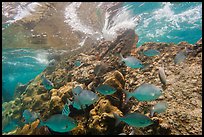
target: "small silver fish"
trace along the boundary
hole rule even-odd
[[[158,73],[159,75],[160,80],[163,85],[166,85],[166,76],[164,71],[164,67],[159,67]]]
[[[161,53],[157,50],[153,49],[150,49],[145,51],[142,53],[146,56],[150,57],[155,56],[160,54]]]
[[[150,114],[151,118],[154,114],[156,111],[156,113],[160,113],[165,112],[168,106],[167,102],[160,102],[158,103],[151,108]]]
[[[46,90],[51,90],[54,86],[54,84],[49,80],[44,76],[46,75],[42,75],[41,77],[43,86],[44,86]]]
[[[133,112],[135,113],[131,113],[126,115],[122,117],[121,117],[114,113],[113,114],[116,119],[116,126],[122,121],[126,123],[131,126],[140,128],[141,127],[145,127],[150,125],[154,123],[153,122],[150,118],[145,115],[139,113]]]
[[[102,84],[98,86],[95,90],[99,92],[104,95],[109,95],[114,94],[117,90],[113,87],[109,85],[105,84]]]
[[[134,69],[137,68],[143,68],[144,66],[139,59],[134,58],[133,56],[129,56],[125,58],[123,57],[121,53],[120,52],[121,60],[121,61],[125,62],[125,65],[129,67]]]
[[[74,96],[74,100],[73,107],[79,110],[80,109],[85,109],[87,105],[88,106],[89,106],[97,101],[99,97],[98,96],[97,94],[89,90],[82,90],[79,94],[75,95],[77,94],[73,94]]]
[[[133,92],[129,92],[125,90],[122,91],[125,92],[126,96],[126,102],[125,100],[126,104],[130,98],[133,97],[139,101],[152,101],[157,99],[162,93],[162,89],[161,89],[158,87],[154,85],[146,83],[142,84],[136,89]]]

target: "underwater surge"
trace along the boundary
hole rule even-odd
[[[105,22],[104,23],[100,32],[96,31],[95,32],[93,27],[90,26],[93,24],[84,24],[82,20],[78,17],[77,12],[79,12],[78,10],[81,4],[80,2],[74,2],[70,4],[69,4],[66,9],[65,12],[65,20],[64,22],[70,25],[73,30],[74,31],[78,31],[83,33],[87,35],[90,35],[98,40],[102,38],[103,38],[106,40],[110,40],[110,41],[114,40],[117,36],[119,31],[123,30],[124,29],[135,29],[135,25],[136,26],[139,19],[138,17],[133,15],[129,9],[131,8],[131,5],[125,6],[120,7],[113,11],[114,10],[107,10],[111,8],[111,4],[107,5],[109,4],[104,5],[105,6],[109,7],[109,8],[104,10],[103,8],[103,2],[99,3],[96,9],[99,13],[99,15],[103,15],[103,11],[105,16],[104,21],[98,20],[102,23]]]
[[[105,14],[105,22],[104,26],[102,30],[103,38],[105,38],[105,40],[112,40],[116,38],[120,30],[129,29],[135,29],[136,25],[137,26],[139,19],[139,17],[137,16],[133,16],[133,15],[130,10],[127,10],[133,6],[131,5],[127,5],[117,9],[117,12],[112,18],[108,18],[111,16],[111,12],[108,12],[108,10]]]
[[[141,17],[141,19],[138,25],[135,30],[139,37],[139,40],[138,45],[140,45],[147,41],[164,42],[171,42],[178,43],[182,41],[186,41],[192,44],[193,44],[197,41],[202,37],[202,3],[200,2],[176,2],[172,3],[168,2],[158,2],[160,3],[154,2],[140,2],[136,3],[134,2],[128,3],[128,2],[125,4],[129,5],[133,5],[132,9],[135,15],[137,15]]]
[[[23,49],[3,49],[2,56],[2,73],[3,89],[4,89],[8,90],[5,92],[9,92],[13,97],[14,91],[18,83],[26,84],[29,81],[34,78],[39,74],[45,69],[49,62],[47,58],[48,54],[49,53],[45,50],[41,50]]]
[[[139,38],[137,46],[139,46],[146,42],[171,42],[178,43],[182,41],[186,41],[193,44],[202,37],[202,2],[180,2],[176,3],[164,2],[125,2],[115,8],[113,7],[119,3],[110,2],[110,3],[105,2],[95,3],[97,6],[93,7],[96,11],[97,16],[101,25],[96,28],[90,23],[86,23],[77,15],[80,11],[80,6],[84,3],[78,2],[74,2],[67,5],[64,12],[64,18],[63,22],[72,28],[73,32],[71,33],[80,32],[84,34],[78,43],[79,47],[83,47],[90,36],[93,42],[94,41],[102,39],[109,40],[114,40],[120,31],[126,29],[134,29]],[[4,86],[13,94],[15,87],[18,82],[25,83],[32,79],[37,75],[43,71],[48,63],[47,54],[48,54],[46,50],[42,51],[37,51],[26,49],[12,49],[8,50],[3,50],[2,62],[3,66],[3,76]],[[2,3],[2,30],[6,29],[13,23],[35,13],[41,5],[41,3],[35,2],[12,2],[10,3]],[[54,10],[60,10],[59,8]],[[6,41],[8,39],[2,39]]]

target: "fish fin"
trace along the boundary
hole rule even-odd
[[[68,106],[72,105],[74,103],[67,98],[67,102]]]
[[[115,120],[116,118],[115,126],[117,126],[121,121],[120,116],[115,113],[113,113]]]
[[[135,131],[134,128],[133,128],[129,135],[135,135]]]
[[[86,106],[87,105],[81,105],[82,110],[85,112]]]
[[[141,64],[142,67],[139,69],[143,70],[150,66],[150,64]]]
[[[152,110],[150,110],[150,117],[153,117],[154,113],[154,111]]]
[[[126,94],[126,98],[125,103],[127,103],[132,96],[132,93],[127,91],[123,89],[121,90]]]
[[[124,133],[119,133],[121,134],[117,134],[120,135],[128,135]]]
[[[40,122],[39,123],[37,127],[38,128],[39,128],[45,125],[45,122],[39,117]]]
[[[124,61],[124,58],[120,52],[121,62]]]
[[[46,80],[45,74],[42,74],[41,77],[42,81]]]
[[[51,81],[51,87],[54,88],[54,85]]]
[[[62,111],[62,115],[68,116],[70,113],[69,107],[67,103],[66,103]]]
[[[40,122],[37,127],[38,128],[40,128],[46,124],[44,122],[40,120]]]
[[[75,108],[78,110],[82,109],[81,108],[80,103],[79,105],[78,101],[74,101],[73,106]]]
[[[42,73],[41,78],[44,78],[45,76],[45,74],[43,74]]]
[[[76,95],[80,94],[81,93],[83,89],[82,90],[81,86],[76,86],[72,91],[73,94]]]

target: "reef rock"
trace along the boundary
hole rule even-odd
[[[107,134],[113,130],[114,128],[113,124],[115,120],[113,114],[114,113],[118,114],[119,115],[123,115],[121,111],[115,106],[112,105],[109,100],[102,98],[101,98],[95,107],[90,111],[90,115],[89,124],[88,124],[90,129],[88,130],[91,130],[92,134]]]
[[[98,45],[96,49],[96,53],[100,54],[99,55],[99,59],[103,59],[105,57],[110,56],[110,54],[115,55],[115,53],[120,53],[124,55],[128,55],[130,53],[134,43],[135,43],[135,39],[139,37],[135,34],[134,30],[130,29],[126,29],[128,30],[124,30],[120,32],[122,34],[118,35],[118,36],[113,42],[107,41],[103,41]]]
[[[76,135],[83,134],[109,134],[130,133],[132,128],[129,125],[122,123],[117,127],[113,126],[115,123],[115,119],[113,116],[113,112],[121,116],[128,113],[137,112],[150,116],[150,108],[157,103],[165,100],[168,105],[167,111],[150,118],[155,121],[153,125],[143,128],[135,129],[135,134],[139,134],[150,135],[154,134],[159,135],[177,135],[202,134],[202,57],[202,52],[198,52],[194,55],[189,53],[184,61],[179,64],[174,64],[175,55],[182,50],[186,50],[186,47],[192,47],[192,44],[185,42],[180,42],[179,44],[169,43],[161,43],[149,42],[145,43],[140,47],[135,50],[137,52],[131,53],[132,46],[137,36],[133,32],[133,30],[125,30],[115,41],[105,41],[88,51],[80,54],[72,55],[64,55],[64,57],[55,67],[52,73],[47,73],[48,70],[46,70],[36,77],[27,87],[25,91],[17,98],[13,101],[3,103],[2,117],[4,125],[11,119],[18,119],[22,120],[22,113],[25,109],[29,109],[34,112],[40,113],[41,119],[46,120],[52,115],[61,113],[64,106],[68,99],[73,101],[72,89],[78,85],[85,89],[91,90],[99,95],[99,100],[95,103],[83,110],[78,110],[70,106],[70,116],[77,121],[78,126],[69,133]],[[123,103],[125,94],[121,91],[124,89],[131,92],[144,83],[148,83],[153,84],[163,89],[162,95],[157,100],[149,102],[139,102],[135,99],[131,98],[127,104]],[[125,55],[131,55],[139,59],[146,67],[142,69],[131,69],[120,63],[120,57],[115,53],[121,53]],[[46,128],[36,128],[36,123],[19,128],[18,134],[45,134],[58,134],[46,132]],[[95,91],[95,87],[101,84],[107,84],[117,89],[115,93],[111,95],[104,96]],[[40,76],[44,73],[48,79],[54,84],[54,88],[48,91],[44,88]],[[165,87],[162,86],[158,74],[158,68],[164,65],[167,83]],[[143,51],[154,48],[161,53],[153,57],[148,57],[143,55]],[[79,60],[83,63],[79,66],[73,66],[75,60]],[[202,46],[199,45],[200,51],[202,51]],[[100,65],[105,66],[107,67],[100,67]]]

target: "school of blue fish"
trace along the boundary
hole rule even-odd
[[[72,89],[73,99],[71,102],[68,98],[66,104],[65,104],[61,114],[55,114],[53,115],[45,121],[41,120],[39,113],[32,112],[28,109],[24,110],[22,116],[24,119],[24,124],[28,124],[31,123],[37,119],[40,119],[40,123],[38,127],[47,126],[50,130],[61,133],[70,131],[77,127],[78,125],[77,121],[68,116],[71,112],[69,107],[72,105],[75,109],[79,110],[83,110],[97,102],[100,96],[96,93],[92,91],[84,89],[83,90],[81,86],[77,86]],[[148,83],[143,83],[134,90],[135,91],[130,92],[123,89],[124,94],[125,92],[126,98],[125,103],[127,103],[132,97],[138,101],[152,101],[158,99],[162,94],[163,90],[155,85]],[[130,126],[139,128],[148,126],[154,124],[153,120],[146,115],[135,112],[131,113],[125,115],[125,116],[121,117],[114,113],[114,117],[116,121],[115,125],[117,126],[120,122],[124,122]],[[145,67],[140,60],[132,56],[129,56],[125,58],[120,53],[121,60],[126,66],[135,69],[141,69]],[[101,84],[94,89],[103,96],[111,95],[117,92],[116,88],[106,84]],[[153,117],[155,113],[159,114],[160,113],[165,112],[168,106],[167,102],[159,102],[152,107],[150,111],[150,117]],[[43,75],[41,76],[42,84],[46,90],[50,90],[54,88],[54,84]],[[176,54],[174,60],[174,64],[178,64],[185,60],[186,56],[185,52],[181,51]],[[164,67],[160,67],[158,71],[158,75],[162,84],[166,86],[166,76],[164,71]],[[151,49],[143,52],[144,55],[150,57],[156,56],[160,54],[159,50]],[[75,67],[79,67],[81,65],[81,61],[78,60],[74,62]],[[13,124],[13,128],[16,127],[16,123],[12,122],[9,124]],[[4,129],[3,132],[7,131],[9,129]],[[125,133],[121,133],[121,135],[123,134]]]

